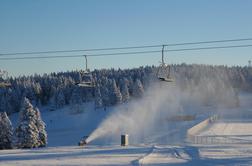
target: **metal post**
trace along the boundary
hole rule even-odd
[[[88,64],[87,59],[87,55],[84,55],[86,63],[86,70],[87,72],[88,68],[87,66],[88,66],[87,62]]]
[[[165,45],[162,45],[162,65],[166,64],[164,62],[164,51]]]

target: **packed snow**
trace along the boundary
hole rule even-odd
[[[24,165],[28,166],[33,165],[160,165],[192,165],[190,166],[199,165],[252,165],[252,145],[236,145],[200,146],[182,145],[178,146],[160,145],[144,145],[124,147],[116,146],[103,146],[105,147],[87,145],[89,146],[84,147],[70,146],[52,147],[36,149],[19,150],[6,150],[0,151],[0,165]]]

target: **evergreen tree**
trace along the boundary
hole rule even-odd
[[[122,95],[122,101],[124,102],[128,102],[130,98],[129,90],[128,85],[128,81],[126,78],[123,80],[121,93]]]
[[[19,115],[19,121],[16,129],[14,134],[15,136],[15,145],[19,148],[32,148],[37,147],[40,145],[39,140],[39,131],[36,125],[36,121],[37,117],[36,112],[30,102],[27,98],[24,98],[21,109]]]
[[[0,112],[3,112],[7,110],[7,103],[6,98],[2,95],[4,94],[1,94],[0,103]]]
[[[102,100],[103,106],[105,106],[105,107],[110,105],[109,91],[107,87],[104,85],[101,90]]]
[[[38,108],[35,108],[36,118],[36,125],[38,129],[39,133],[38,137],[39,147],[45,147],[47,144],[47,133],[45,129],[46,126],[41,117],[41,116],[40,112]]]
[[[133,92],[133,96],[136,97],[142,97],[144,93],[144,89],[142,84],[140,80],[138,79],[136,79],[135,83],[134,81]]]
[[[33,86],[33,90],[35,94],[36,98],[36,105],[40,105],[41,104],[41,100],[42,96],[41,95],[42,91],[41,87],[39,83],[34,83]]]
[[[111,88],[110,98],[110,102],[112,106],[113,105],[120,104],[122,101],[122,96],[120,90],[117,86],[115,81],[113,78]]]
[[[83,108],[82,110],[81,105],[82,101],[81,96],[79,92],[78,88],[74,88],[74,89],[71,96],[70,101],[71,106],[73,110],[73,113],[79,113],[83,111]]]
[[[133,95],[134,85],[134,84],[133,80],[131,76],[129,76],[128,79],[128,84],[129,94],[132,95]]]
[[[100,90],[100,86],[98,84],[95,90],[95,109],[100,108],[103,106],[102,98]]]
[[[1,127],[0,132],[0,149],[11,149],[12,147],[12,142],[13,130],[11,122],[8,117],[6,113],[7,112],[0,112],[0,129]]]
[[[0,112],[6,112],[4,111],[10,112],[8,113],[14,112],[13,109],[13,105],[14,107],[15,103],[11,104],[12,100],[12,91],[11,89],[7,89],[2,91],[1,90],[0,96],[1,94],[0,99]]]
[[[82,103],[81,96],[79,92],[78,88],[74,88],[70,99],[70,104],[72,104],[73,105]]]
[[[42,76],[36,75],[28,77],[26,76],[9,79],[11,83],[11,88],[0,89],[0,111],[6,111],[10,113],[19,111],[21,103],[20,98],[26,96],[37,105],[40,104],[45,105],[51,102],[53,107],[60,108],[72,102],[71,98],[74,94],[73,88],[76,82],[82,81],[81,74],[76,71],[71,72],[65,72],[46,74]],[[198,86],[206,76],[212,80],[219,80],[232,87],[239,90],[250,91],[252,90],[252,72],[251,67],[244,67],[236,66],[232,67],[222,66],[200,65],[193,65],[182,64],[178,65],[172,65],[172,70],[175,78],[178,78],[177,84],[182,90],[186,90],[190,89],[195,91]],[[151,66],[153,67],[144,67],[133,69],[120,70],[111,69],[95,70],[92,74],[94,77],[92,81],[96,84],[100,84],[100,90],[103,106],[110,106],[111,104],[110,100],[112,100],[111,96],[113,90],[111,80],[115,79],[117,83],[121,79],[125,77],[128,81],[128,86],[123,88],[123,80],[119,83],[123,102],[127,101],[127,87],[129,92],[129,97],[134,96],[139,97],[140,94],[143,94],[143,87],[138,94],[137,90],[136,81],[138,78],[145,88],[153,82],[150,80],[156,80],[157,67]],[[97,100],[97,105],[101,104],[100,98],[94,97],[96,92],[91,88],[89,89],[81,89],[80,93],[82,101],[89,102],[87,101]],[[220,94],[219,90],[225,90],[216,84],[215,91],[208,90],[206,98],[210,98],[214,92]],[[218,97],[214,99],[219,102]],[[114,98],[112,103],[115,103]]]
[[[55,97],[55,104],[57,108],[61,108],[66,104],[65,97],[64,93],[63,93],[62,89],[59,89],[59,90]]]

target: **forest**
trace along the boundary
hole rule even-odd
[[[82,71],[71,71],[38,75],[37,74],[30,76],[11,77],[6,80],[11,83],[11,88],[0,88],[0,112],[6,112],[10,114],[15,112],[19,112],[22,100],[25,96],[30,100],[33,105],[39,108],[45,106],[49,106],[48,108],[52,111],[65,106],[66,105],[77,105],[86,102],[94,101],[96,108],[103,108],[127,102],[135,98],[138,98],[144,95],[145,90],[152,87],[150,85],[157,80],[156,74],[158,69],[156,66],[146,66],[132,69],[101,69],[92,71],[92,82],[95,84],[94,88],[87,88],[78,86],[77,84],[85,80],[85,76]],[[209,93],[213,94],[219,90],[223,90],[223,86],[232,88],[235,94],[242,91],[250,92],[252,89],[252,68],[247,66],[243,67],[237,66],[227,67],[229,66],[216,66],[208,65],[190,64],[181,64],[171,65],[171,72],[176,81],[176,86],[179,86],[181,90],[190,88],[196,90],[199,88],[208,89]],[[210,80],[215,80],[215,86],[209,85]],[[206,82],[204,87],[200,87],[202,82]]]

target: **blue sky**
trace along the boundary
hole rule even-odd
[[[83,49],[94,48],[119,47],[127,46],[146,45],[214,40],[224,39],[247,38],[252,37],[252,0],[246,0],[168,0],[78,0],[15,0],[0,0],[0,53],[13,52],[22,52],[52,50]],[[166,63],[198,63],[232,65],[246,65],[249,59],[252,59],[251,48],[235,48],[237,49],[219,50],[191,51],[185,52],[172,52],[166,53]],[[84,67],[84,58],[70,58],[66,59],[21,60],[9,61],[0,61],[0,68],[8,70],[10,74],[15,76],[24,75],[81,69]],[[99,68],[126,68],[137,67],[143,65],[157,65],[161,58],[159,53],[147,55],[116,56],[108,57],[89,57],[90,69]]]

